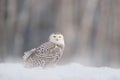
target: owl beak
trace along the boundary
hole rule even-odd
[[[55,40],[58,41],[58,38]]]

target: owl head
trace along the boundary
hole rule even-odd
[[[61,44],[64,45],[64,38],[62,34],[60,33],[54,33],[50,35],[49,40],[49,41],[57,44]]]

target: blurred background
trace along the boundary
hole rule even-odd
[[[62,58],[59,63],[60,64],[67,64],[72,62],[76,62],[84,65],[99,66],[101,66],[120,67],[120,0],[0,0],[0,62],[22,62],[22,57],[24,54],[24,52],[36,47],[47,41],[50,34],[55,32],[59,32],[63,34],[65,38],[66,47],[65,48],[64,54]]]

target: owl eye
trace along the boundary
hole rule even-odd
[[[58,37],[61,38],[61,36]]]
[[[56,38],[56,36],[52,36],[55,38]]]

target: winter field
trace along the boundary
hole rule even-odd
[[[104,67],[97,68],[93,67],[86,67],[76,63],[72,63],[67,65],[62,66],[58,66],[51,68],[44,69],[40,68],[34,68],[30,69],[24,68],[23,64],[13,63],[6,63],[2,64],[1,62],[0,67],[0,80],[120,80],[120,69],[115,69]]]

